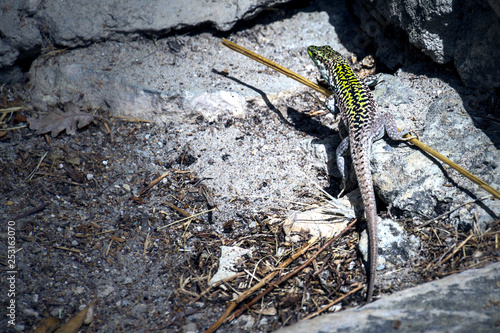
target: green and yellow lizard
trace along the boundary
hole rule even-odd
[[[334,93],[324,102],[327,108],[335,114],[336,106],[340,112],[342,120],[348,129],[349,136],[342,141],[336,151],[337,164],[343,179],[343,188],[345,189],[348,172],[345,167],[343,153],[349,148],[360,190],[368,224],[369,242],[369,273],[367,295],[367,301],[371,303],[376,277],[378,247],[376,202],[370,165],[370,158],[372,142],[383,137],[385,131],[392,140],[408,140],[412,138],[403,138],[407,133],[398,131],[396,124],[391,115],[379,112],[377,105],[366,82],[360,80],[343,57],[329,46],[309,46],[308,53],[318,68],[322,76],[329,84]]]

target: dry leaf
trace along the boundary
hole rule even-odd
[[[54,331],[59,326],[61,321],[59,318],[53,317],[47,317],[49,318],[45,318],[42,320],[40,322],[34,330],[33,332],[36,333],[50,333]]]
[[[82,184],[83,183],[87,180],[86,179],[83,174],[74,168],[68,165],[64,165],[64,168],[65,170],[74,182]]]
[[[88,318],[93,317],[95,304],[95,302],[93,301],[72,318],[65,324],[58,329],[55,333],[75,333],[79,330],[83,323],[89,324],[92,320]]]
[[[50,132],[52,137],[56,137],[61,131],[66,130],[67,135],[72,135],[76,133],[76,130],[88,125],[95,119],[95,116],[80,111],[78,107],[70,102],[65,105],[65,112],[58,110],[54,110],[42,118],[30,117],[27,120],[32,130],[36,130],[36,134],[42,134]]]

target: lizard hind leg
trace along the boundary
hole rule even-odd
[[[410,133],[409,131],[399,131],[396,123],[390,113],[383,113],[374,121],[373,131],[378,131],[373,135],[374,141],[379,139],[383,137],[385,131],[390,139],[397,141],[406,141],[415,137],[411,136],[405,138],[404,136]]]
[[[347,182],[348,174],[349,172],[345,166],[345,159],[343,155],[348,150],[349,146],[349,137],[347,137],[342,140],[341,144],[337,147],[336,152],[337,165],[338,169],[339,170],[342,177],[342,186],[340,194],[339,192],[339,198],[347,188]]]

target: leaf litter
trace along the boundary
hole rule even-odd
[[[67,135],[74,135],[77,129],[80,129],[90,124],[96,117],[94,115],[82,112],[80,110],[73,102],[67,102],[64,107],[64,112],[56,108],[43,117],[39,118],[33,116],[28,118],[27,120],[32,130],[36,130],[37,135],[51,132],[51,136],[54,138],[61,132],[65,130]]]

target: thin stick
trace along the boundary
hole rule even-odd
[[[155,179],[151,182],[145,187],[138,192],[137,197],[139,197],[163,179],[171,172],[167,171],[160,176]]]
[[[54,248],[67,251],[79,254],[81,254],[81,251],[77,249],[71,249],[66,247],[58,246],[54,246]]]
[[[480,198],[470,201],[466,202],[444,213],[429,220],[423,224],[416,227],[418,229],[420,229],[430,224],[434,221],[439,219],[454,212],[462,207],[475,202],[484,200],[490,197],[491,196],[487,196],[485,197]]]
[[[287,69],[275,63],[270,60],[255,53],[245,48],[223,38],[222,44],[227,47],[246,56],[267,66],[323,94],[327,96],[331,96],[332,92],[319,86],[318,85]],[[477,177],[439,153],[415,138],[410,138],[408,141],[428,153],[445,163],[490,193],[496,198],[500,200],[500,192],[495,189]],[[410,137],[408,134],[406,137]]]
[[[138,122],[151,123],[151,121],[145,119],[135,118],[137,117],[123,116],[112,116],[115,118],[120,119],[125,121],[134,123]]]
[[[50,203],[51,202],[47,202],[35,208],[24,213],[19,214],[11,219],[15,221],[28,216],[39,212],[40,211],[44,210]]]
[[[206,210],[196,214],[191,215],[187,217],[170,223],[164,226],[157,228],[157,231],[168,227],[175,224],[188,220],[200,215],[216,210],[216,208],[211,208],[213,209]]]
[[[26,125],[21,125],[21,126],[6,128],[2,129],[2,131],[6,131],[15,130],[27,127]]]
[[[362,284],[348,293],[342,296],[331,302],[319,310],[302,319],[303,320],[307,320],[312,318],[316,316],[325,311],[335,304],[341,301],[352,294],[353,294],[358,291],[365,286]]]
[[[242,47],[237,44],[223,38],[222,43],[225,46],[250,58],[267,66],[297,81],[327,96],[331,95],[332,92],[320,86],[292,71],[274,62],[247,49]]]
[[[10,108],[0,109],[0,113],[7,113],[16,111],[21,109],[24,107],[12,107]]]
[[[42,162],[48,153],[49,152],[45,152],[41,158],[40,159],[36,167],[35,168],[26,179],[28,181],[30,181],[35,174],[38,169],[40,166]]]
[[[165,201],[166,206],[174,210],[180,214],[181,215],[185,217],[191,217],[191,214],[174,205],[173,203],[169,201]]]
[[[224,279],[217,282],[212,285],[211,285],[196,297],[189,302],[188,305],[190,305],[205,295],[212,290],[212,289],[217,287],[224,283],[226,283],[240,276],[245,275],[245,272],[238,272],[240,273],[236,273],[236,274]]]
[[[451,254],[450,254],[445,258],[443,260],[440,264],[442,264],[446,262],[455,254],[473,237],[473,233],[471,233],[460,245],[455,248]]]
[[[415,138],[408,140],[421,149],[447,164],[454,169],[484,189],[495,197],[495,198],[500,199],[500,192],[498,191],[482,180],[468,171],[452,161]]]

